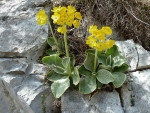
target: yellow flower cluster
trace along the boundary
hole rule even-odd
[[[53,12],[55,13],[51,16],[51,17],[53,21],[53,23],[61,26],[62,27],[58,27],[57,31],[63,34],[67,32],[66,26],[72,26],[72,25],[76,28],[78,28],[80,24],[80,19],[81,21],[82,17],[79,11],[78,13],[75,8],[76,7],[70,6],[67,7],[63,6],[57,6],[59,7],[54,7],[52,11]]]
[[[90,33],[91,33],[90,37],[89,35],[86,41],[86,45],[87,44],[92,48],[99,50],[97,51],[102,51],[112,47],[115,43],[115,41],[113,40],[108,40],[106,39],[106,35],[111,35],[112,33],[112,31],[110,27],[105,26],[100,29],[97,28],[97,26],[93,25],[91,27],[90,25],[89,32]]]
[[[47,24],[48,18],[47,14],[46,14],[45,10],[41,10],[37,13],[36,18],[36,20],[39,25],[43,25]]]

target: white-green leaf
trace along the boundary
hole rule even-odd
[[[98,57],[98,63],[103,63],[101,64],[106,65],[106,57],[105,53],[98,51],[98,55],[97,53]]]
[[[94,61],[95,55],[91,53],[87,53],[86,58],[84,62],[84,67],[88,70],[92,72],[94,68]],[[98,61],[97,60],[97,62],[98,62]]]
[[[59,66],[57,66],[53,65],[52,68],[52,70],[59,74],[64,74],[65,70],[65,69]]]
[[[79,85],[79,90],[81,94],[89,94],[95,90],[96,88],[96,77],[94,76],[89,76],[91,77],[87,77],[81,78]]]
[[[75,67],[75,68],[72,75],[73,83],[75,85],[77,85],[79,83],[80,79],[79,73],[77,67]]]
[[[64,75],[56,73],[57,72],[52,71],[48,73],[46,77],[48,80],[53,82],[57,80],[61,79],[65,76]]]
[[[107,65],[111,66],[112,64],[112,60],[111,55],[109,55],[106,60],[106,65]]]
[[[70,65],[70,57],[65,57],[62,59],[62,63],[65,68],[68,68],[68,65]]]
[[[63,78],[65,79],[58,80],[53,83],[52,82],[51,89],[53,94],[55,98],[60,98],[63,94],[70,86],[70,82],[69,78]]]
[[[114,81],[114,78],[110,72],[104,69],[102,69],[98,71],[96,75],[97,80],[103,84],[107,84]]]
[[[58,54],[54,54],[50,56],[46,56],[42,58],[42,62],[45,64],[49,65],[49,66],[53,65],[63,67],[62,64],[62,60],[59,56]]]
[[[126,79],[126,75],[123,73],[119,72],[116,72],[112,73],[112,74],[115,79],[113,82],[112,82],[115,87],[118,88],[121,86],[122,86]]]
[[[53,37],[48,37],[47,40],[47,42],[51,47],[55,45],[55,42]]]
[[[119,66],[118,67],[127,62],[127,59],[125,57],[121,56],[117,56],[113,58],[113,67]]]
[[[104,85],[97,80],[96,82],[97,86],[97,89],[102,89],[100,88]]]
[[[78,70],[81,75],[86,76],[91,76],[92,74],[92,72],[91,72],[84,67],[84,65],[81,66],[81,68],[80,66]]]

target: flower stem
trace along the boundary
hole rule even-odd
[[[57,51],[60,52],[59,45],[58,47],[58,42],[54,35],[52,27],[50,21],[48,21],[48,23],[50,30],[51,33],[56,45]]]
[[[64,35],[64,40],[65,46],[66,56],[69,57],[69,54],[67,41],[67,36],[65,32]]]
[[[94,67],[93,71],[96,72],[97,59],[97,52],[98,52],[96,48],[95,53],[94,63]]]

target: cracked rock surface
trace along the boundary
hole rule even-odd
[[[0,60],[0,113],[43,113],[43,106],[46,107],[46,113],[51,113],[53,109],[53,103],[55,99],[52,94],[49,86],[44,86],[45,80],[44,82],[44,77],[48,71],[48,68],[42,64],[39,64],[37,61],[43,53],[46,46],[46,40],[48,33],[48,26],[40,26],[36,24],[35,16],[39,9],[43,9],[46,4],[48,8],[48,0],[25,0],[27,1],[21,0],[1,0],[0,3]],[[46,95],[45,102],[41,105],[42,99],[41,95]]]
[[[0,3],[0,11],[1,9],[0,16],[0,57],[6,57],[4,58],[15,57],[26,57],[31,60],[35,60],[41,55],[46,43],[44,43],[47,37],[48,30],[48,26],[38,26],[35,20],[35,16],[37,12],[40,8],[34,6],[37,6],[45,2],[47,0],[39,0],[35,1],[33,0],[29,1],[19,0],[20,1],[14,0],[5,1],[7,0],[1,0]]]
[[[105,91],[95,94],[91,97],[88,95],[82,95],[78,92],[76,91],[68,90],[62,97],[61,99],[62,105],[61,104],[62,109],[62,113],[123,113],[123,110],[120,101],[119,95],[115,90],[112,92],[105,92]]]
[[[64,94],[61,99],[62,113],[113,113],[149,113],[150,107],[150,81],[149,83],[150,77],[150,70],[149,65],[150,65],[149,61],[150,57],[150,52],[145,50],[144,48],[139,45],[134,43],[133,40],[128,40],[126,41],[117,41],[116,45],[117,44],[123,56],[124,55],[128,60],[128,65],[130,66],[129,71],[127,75],[127,78],[126,83],[122,86],[121,91],[118,92],[115,90],[111,92],[100,91],[89,99],[89,95],[84,95],[84,96],[75,91],[69,91]]]
[[[53,107],[54,98],[51,92],[50,87],[44,84],[44,77],[48,71],[48,69],[45,65],[37,63],[37,60],[43,53],[46,46],[46,40],[48,33],[48,26],[38,26],[35,20],[35,16],[38,10],[46,7],[50,7],[48,4],[49,0],[18,0],[1,0],[0,3],[0,113],[43,113],[42,99],[41,95],[45,94],[46,96],[44,103],[44,107],[46,107],[46,113],[53,113]],[[142,46],[134,43],[133,40],[128,40],[126,41],[117,41],[117,45],[118,45],[122,54],[128,59],[128,63],[130,66],[129,71],[126,83],[122,87],[120,93],[115,90],[111,92],[101,91],[95,94],[91,97],[88,95],[82,95],[76,91],[69,90],[62,96],[61,101],[61,112],[64,113],[149,113],[150,107],[150,81],[149,83],[150,75],[150,52],[145,50]]]

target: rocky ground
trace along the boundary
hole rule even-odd
[[[144,48],[139,44],[135,43],[132,39],[119,41],[117,37],[118,37],[118,31],[114,30],[113,38],[118,40],[116,43],[119,47],[123,55],[127,57],[130,68],[127,74],[127,78],[126,82],[121,89],[115,89],[111,92],[106,91],[104,90],[97,92],[93,95],[81,95],[76,91],[68,90],[62,97],[60,103],[55,103],[55,99],[52,94],[49,85],[45,84],[45,76],[48,71],[48,67],[44,65],[39,62],[40,58],[44,53],[47,47],[46,40],[49,33],[48,30],[48,26],[38,26],[35,20],[35,16],[39,9],[44,9],[48,12],[52,5],[48,0],[32,0],[28,1],[20,0],[21,1],[13,0],[1,0],[0,3],[0,113],[61,113],[59,112],[66,113],[149,113],[150,107],[150,66],[150,52]],[[72,35],[80,38],[86,36],[86,32],[84,31],[92,22],[92,16],[84,15],[88,18],[84,18],[82,24],[87,26],[85,28],[81,27],[75,31]]]

